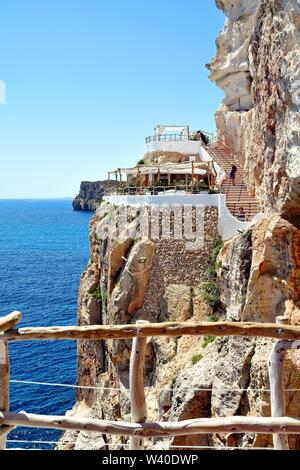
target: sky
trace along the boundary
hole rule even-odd
[[[143,156],[145,136],[152,135],[156,124],[188,124],[194,129],[215,131],[214,114],[224,95],[208,78],[209,73],[205,66],[215,55],[215,40],[224,22],[224,15],[216,8],[214,0],[11,0],[1,4],[0,35],[0,80],[6,84],[6,105],[0,105],[0,198],[42,198],[73,197],[77,194],[82,180],[96,181],[107,178],[107,171],[132,166]]]

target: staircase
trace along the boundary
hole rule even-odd
[[[232,165],[232,161],[236,159],[229,147],[220,142],[215,142],[208,150],[215,161],[226,173],[226,177],[222,183],[221,190],[226,196],[227,207],[234,216],[237,217],[239,213],[239,209],[243,206],[247,221],[251,221],[259,211],[259,205],[255,198],[250,195],[246,184],[244,180],[244,174],[242,166],[237,165],[238,169],[234,187],[229,179],[229,177]]]

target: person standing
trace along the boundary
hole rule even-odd
[[[238,218],[240,221],[245,222],[246,222],[246,214],[243,207],[240,207],[239,209]]]
[[[232,185],[235,186],[235,183],[237,171],[238,170],[237,167],[236,162],[233,161],[231,165],[231,170],[229,178],[232,182]]]

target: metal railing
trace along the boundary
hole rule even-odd
[[[145,142],[147,144],[155,142],[176,141],[197,141],[202,142],[202,140],[196,138],[196,131],[192,131],[188,134],[181,134],[175,133],[171,134],[160,134],[146,137]],[[214,133],[202,132],[204,136],[208,139],[209,144],[213,143],[215,140],[215,135]],[[204,141],[203,144],[205,145]]]
[[[187,184],[178,184],[180,185],[168,186],[151,186],[147,187],[141,186],[128,186],[116,189],[117,188],[111,188],[107,190],[106,194],[109,195],[160,195],[181,193],[192,194],[202,194],[200,193],[208,194],[219,194],[220,190],[213,191],[206,185],[197,184],[193,185]]]

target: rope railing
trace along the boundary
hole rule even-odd
[[[157,324],[145,323],[133,325],[104,325],[81,327],[44,327],[12,329],[22,318],[20,312],[15,312],[7,317],[0,319],[0,440],[2,450],[6,448],[6,436],[15,426],[96,432],[103,434],[130,437],[130,449],[143,449],[145,439],[204,434],[227,433],[238,434],[242,433],[273,434],[275,449],[288,449],[287,435],[292,434],[300,434],[300,419],[285,416],[283,376],[285,352],[290,349],[300,349],[300,327],[282,324],[239,323],[235,322],[200,323],[165,323]],[[143,367],[145,351],[145,339],[155,337],[203,336],[202,335],[221,337],[237,336],[242,337],[261,337],[277,339],[269,361],[269,365],[272,417],[235,416],[222,418],[201,418],[175,422],[147,422],[147,413],[143,375]],[[130,389],[132,414],[137,422],[113,421],[70,416],[51,416],[32,414],[25,412],[15,413],[9,412],[9,383],[18,382],[9,378],[9,367],[8,343],[12,341],[43,340],[105,340],[133,339],[132,353],[130,364]],[[69,386],[66,384],[51,384],[55,386]]]
[[[180,450],[243,450],[248,451],[255,450],[266,450],[273,451],[274,449],[270,447],[246,447],[220,446],[222,445],[211,447],[213,446],[205,446],[195,445],[183,446],[169,445],[169,450],[175,449]],[[59,441],[46,441],[24,440],[12,440],[8,439],[6,443],[13,444],[27,444],[46,445],[57,445],[62,443]],[[112,444],[111,447],[113,447],[124,450],[130,450],[128,444]],[[73,441],[64,440],[62,444],[73,444]],[[108,447],[109,445],[108,443],[102,447]]]
[[[78,389],[91,390],[108,391],[112,391],[128,393],[130,389],[124,388],[97,386],[86,386],[71,384],[54,383],[44,382],[30,381],[11,379],[9,383],[13,384],[32,385],[39,386],[56,387]],[[218,385],[218,390],[223,391],[228,391],[237,393],[240,392],[269,393],[271,392],[271,388],[236,388],[221,386]],[[207,392],[211,392],[212,388],[185,387],[180,387],[180,391]],[[174,388],[145,387],[145,391],[155,391],[158,393],[170,392],[174,392]],[[284,393],[293,393],[300,392],[300,388],[293,388],[289,389],[284,389]]]

